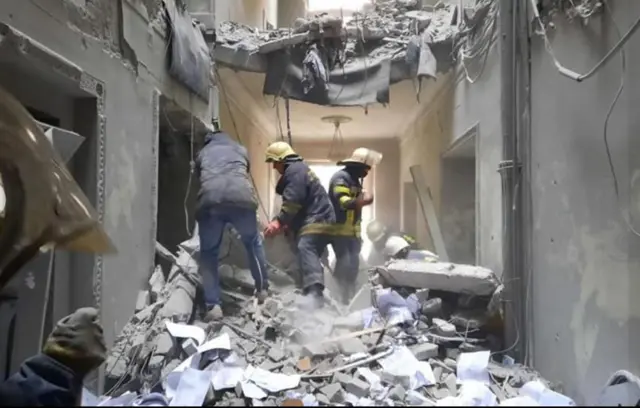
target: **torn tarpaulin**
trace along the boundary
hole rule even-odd
[[[336,67],[329,73],[327,86],[313,86],[305,93],[303,62],[306,54],[306,49],[301,47],[292,47],[289,52],[279,51],[268,54],[268,67],[264,85],[263,93],[269,95],[280,96],[320,105],[343,106],[361,106],[376,103],[381,103],[385,104],[389,102],[390,66],[390,60],[377,60],[366,57],[358,58],[342,67]]]

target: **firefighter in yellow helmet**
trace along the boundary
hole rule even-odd
[[[26,263],[43,250],[51,250],[54,246],[64,250],[100,253],[114,252],[113,246],[100,225],[95,211],[40,128],[23,106],[11,95],[0,87],[0,187],[1,192],[0,225],[0,289],[4,288]],[[58,322],[43,346],[42,352],[26,360],[17,372],[0,384],[0,405],[17,406],[69,406],[80,405],[83,381],[86,375],[98,367],[105,359],[106,351],[102,328],[98,321],[98,311],[93,308],[82,308]]]
[[[320,307],[324,306],[324,272],[321,262],[322,255],[331,239],[331,232],[335,218],[334,211],[326,191],[317,176],[289,144],[281,141],[271,144],[265,152],[266,162],[272,163],[273,168],[281,175],[276,187],[276,193],[282,197],[282,206],[279,214],[275,217],[264,231],[265,237],[272,236],[286,229],[294,235],[302,280],[303,293],[312,297],[316,306]]]
[[[355,293],[355,284],[359,270],[359,259],[361,248],[361,224],[362,208],[373,203],[373,195],[363,191],[362,181],[368,174],[372,167],[378,164],[382,158],[382,154],[367,148],[357,148],[350,157],[336,163],[345,167],[332,176],[329,186],[329,195],[336,214],[336,223],[333,230],[334,238],[332,244],[336,256],[335,275],[340,284],[342,303],[348,303]]]
[[[373,220],[367,225],[366,230],[367,238],[372,242],[373,246],[368,262],[370,266],[375,266],[380,265],[391,259],[409,259],[438,260],[437,256],[429,251],[422,249],[415,239],[410,235],[402,232],[390,231],[381,221]]]

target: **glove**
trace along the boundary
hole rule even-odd
[[[282,227],[280,223],[276,218],[275,220],[271,221],[264,231],[264,232],[265,237],[271,237],[275,235],[281,231]]]
[[[106,349],[102,328],[98,321],[98,311],[94,308],[82,308],[59,321],[45,343],[43,353],[67,367],[79,376],[84,377],[103,363],[106,358]]]

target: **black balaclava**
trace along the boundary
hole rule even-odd
[[[365,173],[368,168],[368,166],[361,164],[349,164],[345,166],[345,170],[352,176],[360,180],[361,179],[365,178]]]

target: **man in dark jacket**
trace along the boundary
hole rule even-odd
[[[336,278],[340,283],[342,303],[348,304],[355,291],[355,284],[359,270],[359,260],[361,248],[361,226],[362,208],[373,203],[373,196],[363,192],[362,181],[368,174],[371,168],[381,160],[382,154],[366,148],[358,148],[353,153],[351,157],[336,164],[346,166],[334,174],[330,180],[329,189],[329,196],[336,213],[336,224],[333,231],[334,237],[332,245],[336,256],[335,274]]]
[[[220,304],[220,285],[218,271],[219,250],[226,225],[231,224],[239,234],[246,250],[250,268],[255,284],[256,295],[261,303],[266,298],[268,286],[267,265],[262,239],[259,233],[257,216],[258,200],[250,177],[248,155],[244,147],[231,139],[229,135],[221,131],[215,131],[205,136],[205,144],[197,158],[197,166],[200,176],[201,186],[198,197],[197,217],[200,241],[200,257],[203,268],[203,281],[205,301],[209,310],[207,320],[217,320],[222,318],[222,310]]]
[[[321,262],[321,257],[331,239],[330,232],[335,219],[335,215],[326,191],[317,176],[294,150],[286,142],[275,142],[268,147],[266,153],[266,159],[281,176],[276,187],[276,193],[282,196],[282,206],[280,212],[264,231],[266,237],[282,232],[285,228],[294,235],[302,279],[303,293],[313,297],[316,307],[322,307],[324,303],[324,271]]]
[[[82,308],[59,321],[47,340],[41,353],[25,361],[17,372],[0,385],[0,406],[79,406],[82,393],[83,381],[86,375],[98,367],[105,360],[106,354],[102,328],[98,322],[98,311],[93,308]]]

